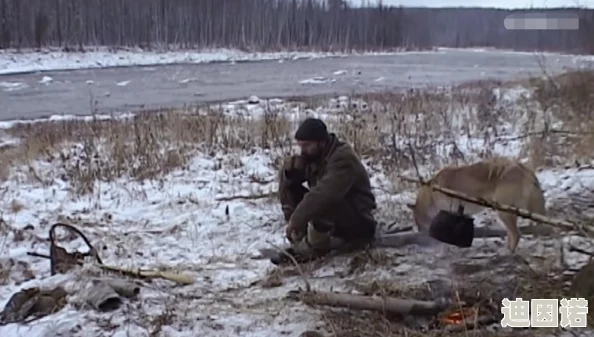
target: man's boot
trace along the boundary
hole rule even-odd
[[[341,243],[337,241],[337,239],[332,237],[332,226],[326,226],[314,225],[310,223],[308,225],[306,237],[302,240],[285,249],[286,253],[281,253],[276,257],[271,258],[271,262],[278,265],[292,262],[290,258],[286,254],[291,255],[298,263],[303,263],[312,261],[325,255],[332,250],[337,245]]]

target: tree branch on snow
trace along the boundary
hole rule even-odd
[[[575,252],[579,253],[592,257],[594,257],[594,253],[593,252],[589,252],[580,248],[576,247],[572,245],[569,245],[569,249],[568,247],[569,252]]]
[[[512,213],[520,217],[528,219],[566,230],[577,230],[588,236],[594,234],[594,230],[583,225],[565,220],[554,219],[540,214],[530,212],[527,210],[489,200],[482,198],[474,198],[460,192],[442,187],[437,184],[401,176],[400,178],[405,181],[412,182],[422,185],[431,187],[434,190],[442,193],[450,197],[475,204],[492,209],[505,212]]]
[[[444,310],[448,307],[449,303],[444,299],[433,301],[422,301],[411,299],[405,299],[390,297],[369,296],[326,292],[298,291],[292,291],[288,293],[287,297],[294,300],[299,300],[310,305],[322,305],[334,307],[340,307],[357,310],[366,310],[377,311],[385,313],[403,315],[429,316],[434,315]]]
[[[253,195],[241,196],[230,196],[217,198],[214,200],[219,201],[224,201],[241,200],[239,199],[246,200],[257,200],[261,199],[272,198],[276,196],[276,192],[272,192],[270,193],[266,193]]]

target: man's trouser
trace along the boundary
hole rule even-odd
[[[307,242],[313,249],[327,249],[332,237],[340,238],[347,243],[369,243],[375,236],[376,223],[371,213],[367,216],[361,214],[345,200],[336,206],[329,209],[327,213],[320,217],[320,219],[315,219],[308,224],[306,238]],[[309,190],[300,184],[292,183],[281,189],[280,194],[280,199],[285,217],[285,221],[289,221],[290,216]]]

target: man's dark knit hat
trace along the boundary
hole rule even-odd
[[[299,141],[325,141],[329,139],[329,135],[326,124],[322,120],[315,118],[306,118],[300,125],[295,134],[295,139]]]

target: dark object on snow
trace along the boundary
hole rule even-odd
[[[0,314],[0,325],[12,323],[26,323],[46,316],[61,310],[66,304],[66,298],[68,294],[62,287],[57,287],[53,289],[43,290],[36,287],[24,289],[12,295],[2,312]]]
[[[101,312],[107,312],[111,311],[116,310],[121,306],[123,302],[120,296],[107,282],[103,282],[100,280],[92,280],[91,285],[87,290],[85,297],[86,301],[92,308]]]
[[[288,254],[294,258],[297,263],[305,263],[313,261],[319,259],[324,255],[310,254],[306,255],[300,254],[292,247],[287,247],[289,248],[284,248],[285,253],[281,252],[275,251],[275,254],[270,254],[270,262],[276,265],[282,265],[291,264],[294,262],[286,255]]]
[[[275,249],[263,248],[258,249],[260,255],[252,258],[255,259],[269,259],[272,264],[279,265],[284,265],[292,263],[291,259],[285,254]],[[293,256],[298,263],[302,263],[306,262],[303,256],[298,256],[291,247],[286,247],[288,248],[284,248],[285,252]]]
[[[63,223],[56,223],[49,229],[50,249],[50,268],[52,276],[59,273],[63,274],[66,273],[76,265],[81,264],[85,257],[92,257],[96,260],[98,264],[103,264],[101,259],[98,254],[98,252],[85,235],[77,228],[71,225]],[[76,252],[72,253],[68,253],[64,248],[58,246],[56,242],[56,235],[55,231],[58,227],[62,227],[70,232],[79,236],[85,243],[89,249],[89,252],[85,253]]]
[[[429,235],[434,238],[442,242],[462,248],[471,248],[474,237],[474,225],[473,218],[463,215],[463,206],[460,206],[457,213],[454,213],[442,210],[434,217],[429,229]]]
[[[299,170],[294,168],[294,169],[284,171],[284,177],[289,185],[296,186],[301,186],[301,185],[306,179],[306,177],[305,170]]]
[[[310,247],[303,241],[298,244],[283,248],[284,252],[279,252],[278,250],[266,249],[260,249],[261,258],[269,258],[272,264],[279,265],[291,264],[294,263],[288,255],[294,258],[297,263],[306,263],[314,261],[324,257],[346,254],[372,247],[373,243],[367,240],[355,241],[348,241],[333,237],[327,247],[323,249],[319,249],[315,250]]]
[[[101,312],[107,312],[117,310],[123,303],[123,298],[133,299],[139,294],[140,288],[134,283],[122,279],[112,278],[107,279],[93,279],[83,294],[84,299],[92,308]]]
[[[323,334],[316,331],[310,330],[306,331],[305,331],[298,336],[300,337],[325,337]]]

